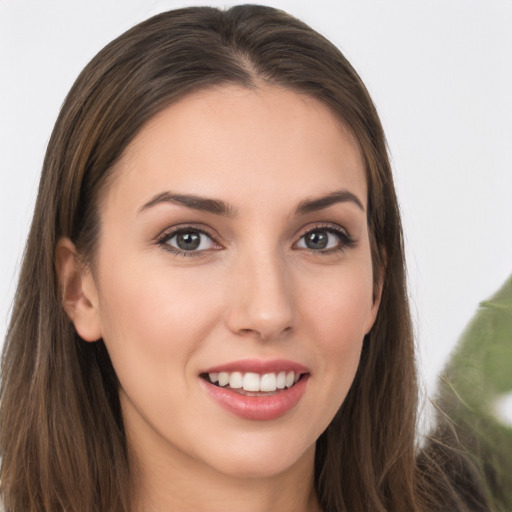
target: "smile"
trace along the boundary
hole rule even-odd
[[[211,372],[203,376],[211,383],[222,388],[228,388],[236,392],[250,396],[261,396],[261,392],[267,394],[290,388],[295,385],[304,374],[292,371],[284,371],[261,374],[250,372],[243,373],[238,370],[233,372]]]
[[[256,421],[274,420],[283,416],[297,406],[306,391],[310,375],[309,370],[305,367],[299,364],[284,360],[265,361],[251,360],[243,360],[208,369],[200,374],[200,382],[210,398],[224,409],[241,418]]]

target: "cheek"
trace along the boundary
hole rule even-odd
[[[311,312],[317,320],[312,324],[316,331],[314,337],[316,341],[316,349],[322,357],[322,372],[326,380],[336,391],[338,399],[342,401],[352,382],[358,367],[362,345],[365,334],[368,307],[366,298],[366,294],[361,294],[359,290],[353,290],[352,294],[350,288],[345,288],[344,293],[333,294],[318,301],[316,307]]]
[[[336,351],[343,351],[350,348],[352,344],[357,345],[364,337],[373,318],[372,308],[373,304],[371,263],[365,259],[356,264],[327,271],[325,275],[317,274],[310,283],[304,282],[299,297],[299,302],[302,306],[302,316],[309,318],[307,323],[318,330],[317,340],[319,344],[329,350]]]
[[[207,284],[203,278],[192,279],[185,269],[178,270],[159,264],[134,265],[127,259],[122,264],[104,270],[101,293],[101,312],[105,343],[121,386],[120,394],[125,418],[135,430],[140,427],[138,418],[145,418],[143,425],[150,424],[157,431],[172,430],[170,426],[175,424],[175,410],[188,411],[188,417],[195,411],[190,411],[191,362],[195,353],[200,352],[209,333],[214,329],[219,317],[218,310],[220,301],[216,297],[214,292],[206,294]],[[202,281],[206,289],[199,287]]]
[[[118,374],[130,372],[141,373],[146,368],[160,368],[162,372],[168,371],[169,361],[174,361],[173,368],[183,374],[188,356],[198,348],[217,320],[219,303],[214,294],[198,291],[198,279],[191,280],[186,271],[172,271],[164,266],[147,264],[143,271],[126,261],[122,264],[105,270],[102,278],[101,301],[101,319],[104,339],[115,367]]]
[[[368,323],[372,317],[372,290],[371,265],[361,264],[339,269],[323,279],[317,278],[315,287],[308,287],[308,298],[302,301],[301,317],[303,326],[308,330],[308,338],[313,341],[311,349],[316,354],[318,389],[320,390],[317,397],[322,405],[322,420],[325,428],[342,404],[351,386],[359,365],[361,350]]]

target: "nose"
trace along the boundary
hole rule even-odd
[[[281,338],[291,331],[294,323],[295,311],[293,300],[293,285],[285,264],[277,255],[273,256],[267,252],[250,258],[241,258],[232,270],[229,303],[226,313],[226,321],[229,329],[239,335],[256,337],[262,340],[269,340]]]

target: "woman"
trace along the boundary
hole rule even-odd
[[[1,402],[2,493],[7,511],[228,510],[360,511],[367,510],[466,510],[465,500],[436,460],[435,445],[418,458],[415,449],[416,388],[413,345],[406,293],[400,219],[381,125],[364,85],[339,50],[304,24],[269,7],[239,6],[226,11],[194,7],[161,14],[131,29],[101,51],[80,75],[65,101],[49,144],[3,359]],[[465,461],[460,458],[458,475],[465,481]],[[474,510],[479,498],[473,482]]]

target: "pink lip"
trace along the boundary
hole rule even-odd
[[[233,372],[238,371],[243,373],[250,372],[261,374],[270,373],[276,373],[282,371],[293,371],[296,373],[307,373],[309,372],[308,368],[300,364],[287,360],[248,360],[243,360],[235,361],[219,365],[205,370],[200,373],[206,373]]]
[[[221,388],[200,377],[201,384],[211,398],[226,410],[243,419],[259,421],[266,421],[279,418],[295,407],[300,401],[306,390],[309,377],[308,369],[304,366],[290,361],[280,360],[265,361],[253,360],[243,360],[225,364],[210,368],[202,373],[217,373],[222,371],[231,372],[235,371],[246,372],[252,372],[261,374],[282,371],[292,371],[303,374],[300,380],[289,389],[279,390],[274,395],[248,396],[240,394],[228,388]]]

